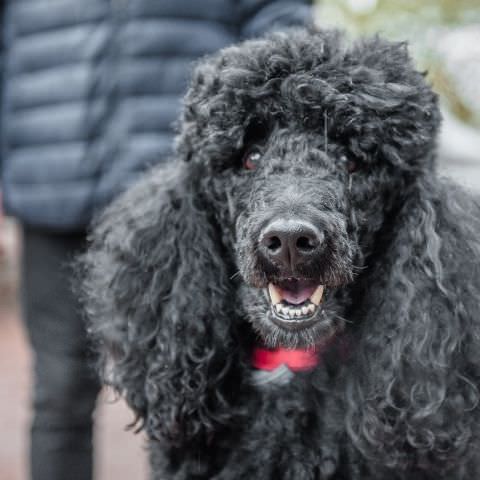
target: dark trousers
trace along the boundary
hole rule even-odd
[[[90,480],[92,476],[92,416],[99,387],[92,365],[83,317],[77,296],[72,290],[73,281],[71,261],[85,245],[85,234],[54,234],[25,226],[23,230],[22,295],[23,314],[33,353],[33,416],[31,430],[30,460],[32,480]]]

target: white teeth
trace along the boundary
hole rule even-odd
[[[268,286],[270,297],[272,304],[275,305],[281,302],[282,298],[276,287],[271,283],[269,283]]]
[[[317,306],[319,305],[322,299],[324,288],[323,284],[322,286],[321,284],[315,291],[311,297],[310,296],[310,301]]]
[[[324,285],[319,285],[310,298],[310,302],[302,306],[294,306],[290,304],[286,305],[277,287],[270,282],[268,285],[268,290],[271,302],[275,312],[291,319],[300,318],[300,317],[314,314],[317,308],[321,303],[324,291]]]
[[[293,319],[298,318],[309,315],[314,313],[317,307],[312,303],[297,308],[290,305],[286,305],[282,303],[274,305],[274,308],[277,314],[281,314],[286,317]]]

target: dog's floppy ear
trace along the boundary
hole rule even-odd
[[[476,346],[480,333],[476,316],[480,299],[480,271],[478,260],[480,253],[478,204],[457,187],[421,176],[411,188],[392,223],[391,239],[382,238],[382,245],[388,245],[384,252],[370,262],[377,262],[366,282],[361,328],[347,396],[349,429],[357,447],[373,461],[397,468],[407,468],[414,463],[432,471],[458,464],[450,461],[465,454],[471,436],[472,414],[479,402],[478,379],[480,364]]]
[[[84,287],[92,335],[99,345],[101,368],[106,381],[125,397],[153,437],[167,437],[180,441],[214,429],[216,422],[235,414],[229,403],[224,384],[231,371],[230,367],[235,355],[232,349],[229,280],[226,263],[220,249],[221,242],[197,186],[199,175],[194,164],[180,162],[173,165],[156,169],[110,206],[102,215],[93,230],[90,248],[83,260],[85,278]]]

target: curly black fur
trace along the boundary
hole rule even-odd
[[[199,64],[186,98],[178,143],[178,161],[154,171],[106,210],[93,231],[91,248],[84,259],[85,288],[92,333],[98,342],[104,379],[125,397],[149,435],[154,479],[473,479],[480,474],[479,346],[480,338],[479,204],[453,183],[437,179],[434,160],[435,139],[440,120],[436,97],[412,65],[405,45],[374,38],[348,44],[340,33],[296,30],[228,48]],[[328,288],[321,319],[311,327],[293,333],[273,323],[263,288],[284,273],[260,256],[256,244],[260,227],[278,211],[311,220],[322,226],[326,244],[321,258],[293,273],[318,280]],[[270,345],[303,346],[331,339],[320,365],[311,372],[297,373],[289,384],[260,390],[252,381],[251,350],[259,339]],[[262,157],[255,171],[242,169],[242,156],[253,144]]]

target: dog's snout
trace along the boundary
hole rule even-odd
[[[267,225],[263,230],[260,236],[260,248],[266,258],[290,270],[294,270],[297,265],[301,263],[306,263],[317,255],[320,251],[324,238],[324,234],[312,225],[304,221],[277,219]]]

